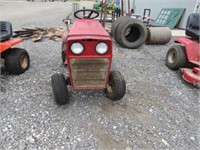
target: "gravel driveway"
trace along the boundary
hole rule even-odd
[[[122,48],[114,42],[114,57],[112,66],[113,70],[120,70],[126,78],[127,86],[127,92],[124,98],[120,101],[114,102],[106,98],[101,90],[95,91],[79,91],[70,89],[70,97],[71,101],[69,105],[60,107],[55,104],[50,79],[52,74],[59,72],[67,74],[66,68],[62,66],[60,55],[61,45],[61,41],[57,42],[48,40],[44,40],[37,43],[27,40],[18,46],[27,49],[31,58],[31,65],[28,71],[18,76],[10,75],[5,72],[1,72],[0,115],[0,149],[4,150],[45,149],[49,150],[74,149],[98,149],[102,150],[113,149],[127,150],[148,149],[156,149],[195,150],[199,149],[200,133],[199,126],[200,122],[199,107],[199,89],[187,84],[181,80],[180,75],[176,72],[169,70],[165,65],[165,56],[168,49],[173,43],[174,37],[167,45],[144,45],[140,48],[135,50],[126,49]],[[62,19],[66,17],[71,11],[72,3],[54,2],[34,2],[9,1],[5,2],[0,2],[0,13],[2,19],[12,22],[15,31],[24,27],[30,28],[35,27],[64,26]],[[80,8],[84,6],[87,8],[92,8],[92,2],[80,2]]]

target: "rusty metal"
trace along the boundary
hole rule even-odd
[[[106,82],[109,71],[109,66],[110,60],[107,58],[83,58],[81,59],[70,59],[70,68],[72,77],[72,81],[74,86],[74,88],[86,88],[84,87],[91,88],[101,88],[106,86]]]

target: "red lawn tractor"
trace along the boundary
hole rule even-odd
[[[199,22],[200,14],[198,13],[194,13],[189,16],[188,19],[186,27],[186,35],[191,37],[184,37],[178,38],[174,41],[179,44],[171,47],[167,53],[166,58],[166,63],[167,67],[173,70],[179,69],[180,68],[182,75],[183,79],[192,84],[196,86],[200,86],[200,52],[200,35]]]
[[[14,48],[12,47],[22,42],[24,41],[21,39],[12,38],[12,34],[13,34],[12,30],[12,26],[10,22],[2,21],[0,21],[0,29],[1,27],[0,36],[0,45],[1,63],[2,63],[1,66],[4,66],[6,71],[11,74],[21,74],[28,70],[29,69],[30,61],[29,55],[27,51],[23,49],[19,48]]]
[[[126,85],[125,80],[123,76],[120,72],[116,71],[111,71],[111,65],[113,52],[112,47],[112,41],[110,36],[98,21],[93,18],[99,17],[99,13],[96,11],[88,9],[83,10],[79,10],[74,13],[74,16],[77,18],[74,22],[68,34],[63,35],[62,52],[62,61],[68,68],[69,73],[69,77],[66,77],[62,74],[55,74],[51,76],[52,85],[55,101],[59,105],[63,105],[69,102],[69,95],[67,86],[70,85],[74,89],[84,89],[82,90],[91,89],[103,89],[108,98],[115,100],[119,100],[125,95],[126,89]]]

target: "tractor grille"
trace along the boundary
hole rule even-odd
[[[108,75],[109,63],[110,62],[108,58],[83,58],[79,59],[70,59],[70,64],[71,72],[73,83],[74,88],[85,88],[89,89],[94,88],[104,88],[106,84],[106,80]]]

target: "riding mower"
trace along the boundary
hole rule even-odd
[[[28,70],[29,68],[30,62],[30,58],[28,53],[26,50],[19,48],[14,48],[12,47],[22,42],[24,41],[21,39],[16,38],[12,38],[13,33],[12,30],[12,26],[10,22],[2,21],[0,21],[0,29],[1,27],[0,36],[0,45],[1,63],[2,63],[1,66],[4,66],[6,71],[11,74],[21,74]]]
[[[69,77],[66,77],[62,74],[56,74],[52,75],[51,79],[53,92],[54,93],[55,101],[58,105],[63,105],[69,102],[69,94],[67,86],[70,85],[74,89],[80,89],[84,90],[91,89],[102,89],[110,100],[119,100],[125,95],[126,89],[126,85],[125,80],[122,74],[118,71],[111,71],[111,64],[113,55],[112,42],[111,38],[101,24],[95,18],[99,16],[99,13],[96,11],[88,9],[82,9],[84,10],[79,10],[74,13],[75,18],[78,18],[74,22],[69,32],[62,37],[63,40],[62,45],[61,55],[63,63],[67,66],[69,73]]]
[[[182,75],[183,79],[188,82],[196,86],[200,86],[200,52],[200,35],[199,22],[200,14],[198,13],[192,13],[188,18],[186,28],[186,35],[191,37],[181,37],[176,39],[175,42],[178,43],[178,44],[171,47],[168,51],[166,57],[166,63],[167,67],[173,70],[176,70],[180,68]]]

